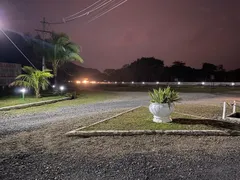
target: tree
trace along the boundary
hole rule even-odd
[[[172,66],[183,67],[185,67],[186,63],[181,61],[174,61]]]
[[[151,81],[159,81],[162,79],[162,75],[164,70],[164,62],[161,60],[157,59],[153,57],[143,57],[139,59],[138,59],[130,64],[128,64],[124,65],[121,69],[115,70],[115,74],[114,72],[111,76],[112,79],[119,81],[135,81],[139,82],[146,81],[144,82]]]
[[[215,65],[210,63],[203,63],[202,68],[203,71],[209,74],[213,73],[219,68]]]
[[[186,66],[186,63],[181,61],[174,61],[172,65],[168,70],[170,71],[171,79],[171,80],[180,81],[192,81],[192,79],[193,69],[190,67]]]
[[[212,78],[216,78],[214,77],[216,70],[217,72],[218,67],[216,65],[209,63],[203,63],[202,68],[202,72],[203,72],[205,76],[205,80],[210,80]]]
[[[16,80],[10,85],[19,86],[23,86],[29,88],[33,88],[35,93],[36,98],[39,98],[40,96],[40,90],[44,90],[48,88],[49,83],[48,79],[53,77],[53,75],[49,72],[52,71],[47,69],[43,71],[38,70],[28,66],[25,66],[21,69],[27,74],[22,74],[16,77]]]
[[[82,63],[83,63],[83,59],[80,56],[80,50],[79,46],[72,42],[70,40],[69,36],[63,33],[56,33],[52,32],[51,36],[52,37],[46,40],[44,48],[43,48],[42,44],[38,44],[37,47],[38,51],[40,52],[45,56],[46,60],[50,62],[52,66],[53,70],[53,74],[55,79],[55,84],[57,84],[57,74],[59,67],[63,65],[65,63],[71,61],[78,61]]]

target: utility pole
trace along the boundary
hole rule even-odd
[[[35,31],[43,33],[42,34],[42,46],[44,50],[45,37],[45,33],[49,34],[53,34],[52,33],[51,31],[47,31],[46,28],[46,24],[50,24],[46,21],[46,19],[44,16],[42,21],[39,22],[42,24],[42,28],[40,31],[39,29],[35,29]],[[43,53],[42,60],[42,71],[46,70],[45,69],[45,57]]]
[[[44,44],[45,36],[45,32],[43,31],[46,31],[46,22],[45,17],[43,17],[43,21],[41,21],[42,25],[42,31],[43,45],[43,50],[44,48]],[[45,57],[43,53],[42,62],[42,71],[46,70],[45,69]]]

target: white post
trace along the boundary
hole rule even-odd
[[[236,101],[234,101],[233,104],[233,113],[236,113]]]
[[[226,102],[224,102],[223,105],[223,110],[222,119],[225,119],[226,117]]]

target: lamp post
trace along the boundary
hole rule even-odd
[[[26,90],[27,89],[23,88],[19,91],[22,93],[22,99],[25,100],[25,96]]]
[[[59,88],[61,92],[61,96],[62,94],[62,93],[65,88],[64,86],[60,86],[60,88]]]

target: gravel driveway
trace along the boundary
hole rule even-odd
[[[181,136],[144,136],[122,137],[101,137],[85,138],[67,137],[63,134],[78,127],[95,122],[108,117],[129,108],[141,105],[147,105],[149,100],[145,93],[129,93],[120,92],[120,98],[92,104],[88,104],[71,107],[64,107],[53,111],[38,113],[30,113],[26,115],[2,116],[0,122],[0,130],[3,136],[0,136],[0,179],[6,180],[29,179],[67,179],[71,180],[86,179],[148,179],[152,180],[169,179],[239,179],[240,175],[240,137],[203,137]],[[219,103],[224,99],[237,98],[232,96],[223,96],[211,94],[204,94],[192,93],[190,94],[181,94],[183,99],[181,103],[196,102],[201,102],[205,99],[212,103]]]
[[[57,109],[53,111],[48,111],[37,113],[37,112],[26,114],[15,115],[11,115],[7,114],[8,115],[1,114],[0,123],[0,135],[10,133],[17,131],[17,132],[30,129],[37,128],[43,125],[56,122],[58,121],[62,121],[66,119],[79,118],[85,117],[91,115],[96,115],[100,113],[116,111],[116,110],[120,111],[142,105],[148,105],[149,99],[147,93],[143,92],[118,92],[118,98],[111,100],[109,100],[92,104],[87,104],[68,107],[62,107]],[[217,103],[221,103],[225,99],[233,98],[229,95],[222,96],[213,94],[199,93],[182,93],[181,95],[182,99],[181,103]]]

